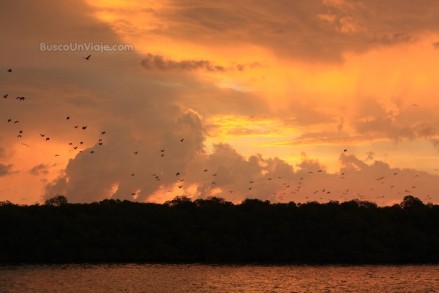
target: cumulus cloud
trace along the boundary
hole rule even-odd
[[[11,41],[0,58],[3,64],[14,64],[14,75],[0,73],[6,92],[27,97],[25,104],[4,98],[0,116],[20,120],[19,124],[0,123],[2,146],[13,146],[20,142],[16,131],[23,130],[23,141],[31,145],[33,152],[54,160],[54,153],[67,157],[65,170],[45,187],[44,199],[60,193],[66,195],[71,202],[90,202],[112,197],[141,201],[169,199],[177,195],[189,195],[195,198],[217,195],[236,201],[249,197],[280,201],[322,200],[357,197],[369,198],[376,194],[387,195],[386,200],[400,200],[406,189],[424,196],[437,188],[437,177],[412,170],[397,170],[377,160],[371,165],[351,155],[342,155],[339,161],[341,168],[337,174],[328,174],[325,167],[316,160],[305,158],[296,167],[279,158],[264,157],[258,154],[245,157],[230,145],[223,143],[214,146],[211,154],[206,152],[207,116],[222,115],[246,116],[264,114],[270,111],[262,98],[255,93],[224,88],[195,78],[190,71],[224,72],[245,70],[249,64],[219,65],[212,61],[200,59],[179,60],[151,54],[144,56],[137,52],[92,54],[92,60],[83,61],[83,52],[57,53],[44,53],[37,50],[41,41],[55,42],[84,41],[123,43],[110,27],[91,17],[93,10],[72,0],[57,5],[49,1],[35,2],[2,2],[0,31]],[[282,56],[329,61],[340,60],[343,52],[351,50],[358,51],[372,47],[377,43],[388,45],[411,41],[409,37],[426,27],[422,25],[398,36],[400,26],[391,21],[390,27],[381,33],[377,27],[366,29],[371,24],[367,17],[359,17],[367,11],[359,6],[340,7],[329,1],[291,2],[242,2],[234,4],[206,1],[201,8],[195,1],[168,2],[160,13],[148,13],[169,24],[150,33],[206,43],[231,42],[251,44],[270,49]],[[411,117],[405,125],[399,119],[405,120],[408,111],[390,112],[378,104],[360,109],[354,126],[358,133],[378,133],[406,138],[419,137],[431,138],[435,135],[434,122],[426,124]],[[281,116],[292,115],[285,124],[309,126],[332,122],[336,129],[337,119],[317,109],[314,103],[302,102],[290,106]],[[356,140],[356,136],[342,137],[349,123],[342,120],[338,132],[309,132],[298,137],[303,142]],[[237,126],[226,133],[241,136],[270,134],[273,128]],[[33,166],[28,172],[35,176],[46,175],[51,163]],[[333,9],[334,19],[330,26],[317,16],[329,8]],[[3,164],[0,168],[0,174],[9,174],[12,166]],[[177,75],[156,74],[159,71],[178,71]],[[237,13],[236,4],[247,8],[246,13]],[[378,10],[378,18],[386,22],[388,17]],[[146,70],[138,74],[139,61]],[[404,188],[393,192],[392,185]],[[46,143],[41,134],[51,137]],[[375,180],[383,176],[392,180]]]

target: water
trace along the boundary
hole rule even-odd
[[[0,292],[134,292],[439,292],[439,265],[411,266],[260,266],[256,265],[238,266],[190,265],[130,265],[56,265],[34,266],[0,266]]]

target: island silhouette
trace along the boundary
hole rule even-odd
[[[181,196],[162,204],[132,202],[124,200],[111,199],[85,204],[70,204],[65,196],[59,196],[46,200],[45,204],[19,205],[8,202],[0,202],[0,263],[99,263],[103,262],[172,263],[302,263],[324,264],[341,263],[351,264],[400,263],[439,263],[439,205],[425,204],[415,196],[408,195],[397,205],[380,207],[372,202],[356,200],[342,202],[272,203],[255,199],[247,199],[238,205],[217,197],[194,200]]]

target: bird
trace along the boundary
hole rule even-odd
[[[8,123],[12,121],[12,119],[8,119]]]
[[[416,104],[412,104],[412,106],[417,107],[419,106]]]
[[[2,98],[7,98],[8,96],[8,94],[6,94],[2,96],[4,97]]]
[[[203,172],[208,172],[208,169],[204,169]]]
[[[75,125],[74,128],[76,129],[80,126],[77,125]]]
[[[132,152],[136,155],[140,152],[137,151]]]
[[[30,146],[24,143],[20,143],[23,145],[27,147],[31,147]]]
[[[166,150],[162,149],[159,151],[163,153],[163,152]]]
[[[184,138],[180,139],[180,142],[183,142],[184,140]]]
[[[89,60],[90,60],[91,55],[86,56],[88,57],[83,57],[84,59],[88,61]]]
[[[6,71],[11,72],[12,72],[12,68],[11,68]]]
[[[83,141],[81,141],[80,143],[82,146],[83,142]]]
[[[44,137],[46,135],[44,134],[40,134],[41,137]]]
[[[13,122],[15,123],[19,123],[19,121],[17,120],[15,121]]]
[[[180,185],[177,187],[181,189],[181,188],[184,186]]]
[[[92,154],[96,153],[92,150],[92,151],[89,152]]]
[[[102,135],[106,134],[106,131],[102,131],[101,134]]]
[[[82,126],[82,129],[85,130],[87,129],[87,126]]]
[[[69,120],[70,118],[70,116],[68,116],[67,115],[66,120]]]
[[[44,140],[49,141],[51,139],[48,137]]]
[[[179,176],[180,174],[180,172],[178,172],[177,171],[176,176]]]
[[[164,157],[164,153],[160,155],[162,156],[160,157]]]
[[[345,149],[344,148],[344,152],[347,152],[349,150]]]

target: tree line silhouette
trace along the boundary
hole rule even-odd
[[[64,196],[58,196],[46,201],[44,205],[17,205],[7,202],[0,202],[0,263],[70,263],[93,262],[186,262],[219,263],[344,263],[356,264],[377,263],[439,263],[439,206],[425,203],[416,197],[406,196],[401,203],[386,207],[378,207],[375,203],[355,200],[340,203],[336,202],[323,203],[311,202],[299,204],[293,203],[272,203],[255,199],[246,199],[240,204],[234,204],[217,197],[192,201],[186,197],[178,197],[163,204],[142,203],[109,199],[88,204],[70,204]]]

